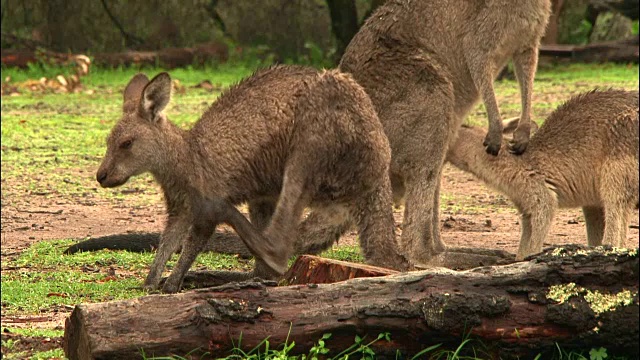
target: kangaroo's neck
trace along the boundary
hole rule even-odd
[[[161,186],[165,194],[166,201],[171,202],[171,197],[179,194],[186,193],[188,187],[192,185],[199,172],[196,165],[199,163],[198,158],[198,152],[193,150],[193,143],[190,139],[190,133],[167,121],[163,130],[162,137],[158,139],[158,152],[151,173]]]

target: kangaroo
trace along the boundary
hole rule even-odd
[[[511,57],[521,92],[521,116],[509,150],[518,154],[525,152],[530,134],[532,86],[537,64],[538,47],[550,16],[551,0],[470,0],[466,1],[440,0],[389,0],[370,16],[348,46],[339,64],[340,70],[351,74],[370,96],[390,143],[392,154],[390,173],[395,199],[406,198],[400,249],[416,264],[450,266],[450,259],[473,259],[473,250],[447,251],[439,232],[439,195],[441,172],[447,150],[464,118],[481,96],[488,113],[489,131],[483,142],[488,153],[497,156],[502,140],[502,124],[493,88],[493,79]],[[334,235],[347,227],[319,225],[328,236],[317,243],[332,244]]]
[[[573,97],[554,111],[530,140],[528,151],[519,157],[502,152],[496,157],[488,156],[479,144],[486,131],[475,127],[462,127],[455,142],[447,152],[447,161],[464,171],[470,172],[511,199],[521,214],[521,238],[516,259],[520,260],[541,250],[554,215],[554,210],[559,207],[582,207],[586,224],[588,246],[605,244],[620,247],[625,242],[629,213],[637,206],[639,181],[638,166],[639,142],[638,93],[614,90],[588,92]],[[505,129],[514,127],[512,122]]]
[[[133,176],[149,171],[160,184],[165,196],[168,218],[157,253],[145,282],[145,288],[157,289],[167,260],[182,244],[182,250],[178,262],[162,288],[165,293],[179,291],[185,274],[210,237],[218,223],[225,222],[231,225],[256,258],[255,274],[265,278],[275,278],[286,270],[288,257],[292,254],[298,224],[305,206],[310,206],[319,214],[347,212],[358,223],[361,248],[368,263],[405,270],[409,264],[398,251],[395,241],[389,176],[390,148],[372,104],[365,92],[351,77],[335,70],[318,73],[315,69],[296,66],[274,66],[257,72],[224,92],[188,132],[172,124],[163,112],[171,97],[171,82],[168,73],[161,73],[151,80],[141,74],[134,76],[124,91],[123,115],[108,137],[106,154],[96,175],[101,187],[117,187]],[[250,223],[233,205],[249,203]]]

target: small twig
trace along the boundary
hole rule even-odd
[[[219,14],[216,8],[218,1],[219,0],[210,0],[209,4],[205,4],[204,6],[205,10],[209,13],[210,16],[218,26],[218,27],[221,31],[225,37],[231,37],[227,30],[226,26],[223,20]]]
[[[3,317],[2,322],[13,323],[18,323],[39,322],[45,322],[50,321],[53,319],[51,317],[47,316],[35,316],[37,317],[15,318],[10,317],[4,318]]]
[[[51,194],[51,192],[41,191],[35,191],[33,192],[30,193],[34,195],[45,196]]]
[[[37,214],[53,214],[55,215],[62,214],[63,210],[61,209],[59,210],[54,211],[38,210],[18,210],[19,212]]]
[[[629,225],[629,228],[636,229],[640,229],[640,226],[638,225]]]

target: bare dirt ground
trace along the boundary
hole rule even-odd
[[[80,240],[91,237],[138,232],[161,232],[164,225],[164,205],[158,193],[156,202],[149,206],[130,207],[126,204],[94,199],[88,201],[32,195],[18,199],[2,199],[1,218],[2,222],[1,241],[3,256],[15,256],[35,242],[46,240],[71,238]],[[455,247],[472,247],[500,249],[516,253],[520,234],[518,216],[510,201],[472,176],[446,164],[444,171],[441,204],[441,230],[446,244]],[[586,234],[581,209],[559,209],[547,239],[547,245],[574,243],[586,244]],[[630,219],[630,228],[627,236],[626,247],[638,247],[638,211],[634,210]],[[340,244],[354,243],[355,232],[340,239]],[[396,220],[399,227],[402,220],[402,209],[396,209]],[[2,186],[12,186],[4,181]],[[137,196],[134,192],[128,196]]]

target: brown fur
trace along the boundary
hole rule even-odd
[[[109,135],[107,153],[96,176],[103,187],[121,186],[130,177],[147,171],[152,173],[164,191],[169,218],[155,259],[144,285],[151,288],[157,287],[167,259],[186,239],[179,261],[162,290],[170,292],[177,291],[186,272],[219,222],[229,222],[257,258],[256,275],[272,278],[286,269],[287,259],[293,252],[296,229],[304,208],[311,205],[319,214],[347,211],[359,225],[362,252],[369,263],[406,270],[407,262],[396,250],[388,173],[390,154],[388,142],[368,96],[350,76],[334,71],[318,72],[312,69],[295,66],[276,66],[259,71],[222,94],[189,131],[182,130],[171,123],[161,112],[170,98],[170,82],[167,74],[161,74],[149,82],[142,74],[134,77],[125,91],[124,115]],[[249,202],[252,223],[264,236],[256,231],[232,205]]]
[[[497,154],[501,144],[502,128],[500,116],[493,89],[493,79],[511,57],[520,86],[522,101],[522,115],[510,150],[521,154],[527,146],[530,129],[532,83],[536,68],[538,47],[550,14],[550,0],[470,0],[466,1],[440,0],[389,0],[367,20],[347,48],[340,64],[340,70],[351,74],[370,96],[392,148],[391,179],[397,199],[406,194],[405,210],[401,243],[403,251],[415,261],[439,265],[439,260],[433,257],[445,251],[445,245],[440,238],[438,209],[441,171],[446,151],[464,118],[481,96],[487,110],[490,131],[484,140],[488,153]],[[331,235],[335,231],[323,231]]]
[[[557,207],[582,207],[586,222],[588,245],[593,246],[604,244],[620,247],[626,239],[628,215],[638,202],[638,154],[639,148],[638,93],[611,90],[588,92],[572,98],[553,112],[531,139],[527,152],[518,157],[503,151],[496,157],[487,155],[478,142],[487,134],[483,129],[471,127],[461,127],[457,140],[448,151],[447,160],[455,166],[471,173],[511,198],[521,214],[522,233],[517,259],[540,252]]]

